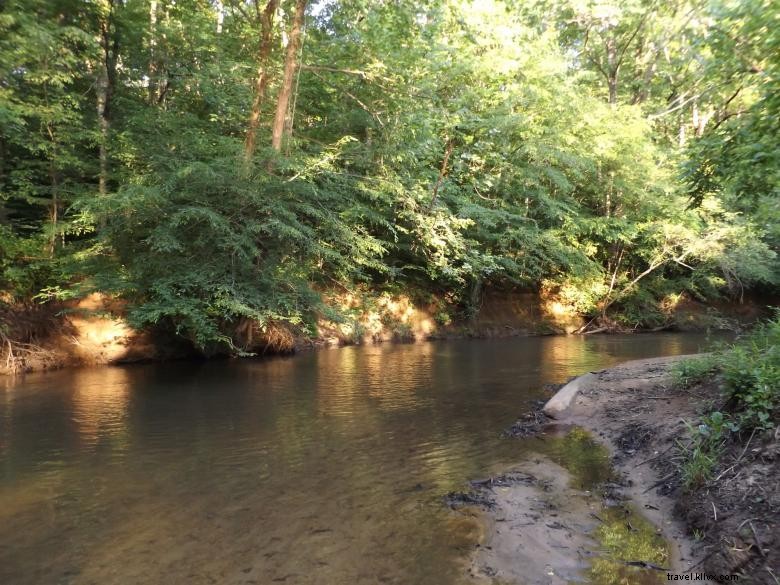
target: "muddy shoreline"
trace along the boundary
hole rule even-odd
[[[525,585],[557,585],[583,579],[592,583],[659,583],[667,580],[667,571],[674,574],[702,572],[740,576],[740,582],[778,584],[777,466],[776,443],[769,440],[753,458],[748,476],[775,482],[766,499],[754,497],[755,503],[715,484],[684,491],[677,466],[679,442],[685,437],[685,421],[694,421],[717,395],[714,380],[708,388],[681,390],[670,381],[671,364],[689,355],[632,361],[587,375],[567,411],[553,421],[535,414],[519,421],[509,432],[521,438],[540,433],[542,443],[578,429],[586,431],[607,452],[613,477],[585,485],[578,476],[578,465],[541,457],[498,477],[499,482],[478,482],[471,491],[487,529],[472,558],[469,571],[477,583],[521,583]],[[642,525],[662,537],[664,551],[651,538],[638,539]]]
[[[595,373],[595,381],[578,392],[564,421],[582,427],[595,436],[610,451],[612,464],[617,473],[626,479],[625,496],[642,508],[643,515],[659,529],[670,544],[669,569],[680,574],[699,564],[703,556],[685,522],[675,514],[676,498],[662,486],[669,471],[664,466],[652,464],[672,455],[674,441],[684,430],[683,420],[696,418],[698,406],[682,393],[675,392],[669,380],[669,372],[671,364],[691,356],[667,357],[632,361]]]

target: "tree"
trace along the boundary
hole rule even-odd
[[[261,12],[258,7],[257,12],[261,30],[261,37],[259,45],[257,60],[258,64],[257,75],[254,87],[254,95],[250,114],[248,122],[244,147],[244,159],[249,162],[255,151],[257,130],[259,125],[261,111],[264,101],[270,77],[270,58],[273,42],[273,24],[274,16],[278,8],[278,0],[269,0]]]
[[[117,64],[120,41],[116,23],[116,16],[117,4],[116,0],[107,0],[99,6],[99,44],[101,53],[96,82],[97,112],[100,130],[99,149],[99,194],[105,196],[107,192],[107,185],[109,177],[109,159],[108,148],[110,136],[112,107],[112,102],[117,82]]]
[[[242,350],[240,330],[281,327],[306,329],[326,308],[320,292],[334,289],[405,290],[446,297],[464,316],[477,312],[484,289],[520,287],[557,295],[600,326],[662,326],[670,300],[684,294],[704,300],[775,286],[777,232],[777,36],[765,21],[776,9],[771,2],[677,0],[673,2],[549,0],[366,1],[321,3],[308,10],[306,1],[100,0],[10,0],[0,11],[0,287],[15,299],[66,298],[96,291],[125,298],[133,324],[171,329],[207,352]],[[255,164],[263,136],[269,136],[272,160]]]
[[[294,13],[285,56],[283,79],[279,92],[272,132],[272,148],[277,151],[281,150],[283,138],[290,135],[291,131],[288,121],[290,102],[294,81],[298,67],[298,55],[300,50],[303,25],[307,0],[296,0]]]

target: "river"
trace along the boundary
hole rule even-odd
[[[706,343],[703,335],[660,333],[628,336],[567,336],[363,346],[311,352],[288,358],[85,368],[0,379],[0,583],[11,585],[87,584],[104,585],[294,584],[299,585],[459,585],[467,582],[462,562],[474,544],[476,526],[443,505],[443,494],[463,488],[466,480],[487,475],[545,449],[543,440],[504,439],[500,432],[544,396],[543,385],[629,359],[696,352]]]

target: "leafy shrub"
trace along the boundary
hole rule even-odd
[[[434,314],[434,320],[439,326],[446,327],[452,324],[452,316],[448,311],[444,310],[440,310]]]
[[[726,441],[732,432],[736,432],[740,429],[731,419],[730,415],[715,411],[704,417],[696,427],[686,422],[690,439],[688,445],[677,443],[683,453],[684,458],[681,469],[683,483],[686,488],[696,487],[705,483],[711,476],[716,466]]]
[[[777,422],[780,403],[780,312],[775,319],[759,327],[747,338],[724,354],[722,361],[722,368],[727,390],[737,402],[738,420],[741,428],[772,429]]]
[[[748,335],[731,346],[707,356],[683,361],[675,365],[673,376],[678,385],[684,388],[721,372],[731,413],[715,411],[705,416],[697,426],[687,423],[689,440],[687,445],[679,444],[683,457],[681,471],[684,486],[689,489],[704,484],[712,475],[724,446],[731,433],[743,431],[760,431],[772,429],[778,422],[780,408],[780,311],[773,319],[755,329]]]
[[[727,398],[734,416],[734,421],[741,430],[772,429],[777,422],[780,403],[780,311],[773,319],[761,325],[732,345],[707,356],[682,361],[676,364],[673,370],[674,381],[681,387],[687,387],[718,373],[722,374]]]
[[[683,360],[675,364],[672,370],[673,379],[676,386],[684,388],[688,388],[705,379],[714,373],[718,370],[718,364],[715,356],[709,355]]]

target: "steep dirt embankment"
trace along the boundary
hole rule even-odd
[[[250,353],[285,353],[309,347],[397,341],[405,342],[448,337],[487,337],[571,332],[583,322],[572,311],[542,299],[535,292],[487,293],[477,316],[467,319],[460,318],[444,300],[432,297],[427,301],[414,301],[410,295],[364,291],[360,293],[325,294],[327,302],[341,313],[342,319],[337,322],[323,317],[318,320],[316,336],[305,336],[283,325],[273,324],[261,328],[255,323],[243,320],[236,324],[233,337],[236,346]],[[0,374],[50,369],[72,366],[160,360],[191,356],[197,354],[185,341],[146,331],[133,330],[124,320],[124,304],[94,294],[79,301],[60,306],[32,306],[1,314],[7,335],[0,350]]]
[[[328,302],[347,316],[343,322],[337,323],[321,319],[318,324],[318,334],[314,342],[336,344],[393,341],[409,341],[451,337],[506,337],[520,335],[560,333],[571,333],[583,324],[583,319],[570,308],[534,292],[512,291],[505,292],[488,290],[484,294],[476,313],[472,318],[461,314],[444,299],[432,296],[427,300],[413,299],[410,295],[366,292],[362,294],[348,293],[328,296]]]
[[[121,316],[123,309],[122,304],[112,302],[95,293],[79,301],[58,306],[49,305],[41,306],[16,307],[1,315],[8,334],[0,351],[0,374],[8,374],[83,365],[93,365],[124,362],[163,359],[172,353],[149,333],[132,329]]]
[[[393,341],[406,342],[440,338],[465,337],[507,337],[521,335],[573,333],[586,322],[575,310],[556,297],[522,290],[507,291],[485,290],[475,315],[469,317],[442,297],[379,292],[368,290],[347,293],[323,292],[326,302],[342,316],[338,320],[318,319],[315,336],[297,331],[282,323],[259,325],[253,321],[241,320],[234,325],[232,335],[235,346],[249,354],[288,353],[304,348]],[[197,356],[198,352],[185,340],[160,331],[136,331],[124,321],[125,304],[94,293],[82,300],[61,305],[32,305],[11,310],[8,305],[0,305],[0,374],[73,366],[159,360]],[[693,303],[683,303],[669,315],[670,322],[683,329],[733,327],[735,322],[755,320],[761,307],[754,302],[732,307],[721,307],[720,311]]]

